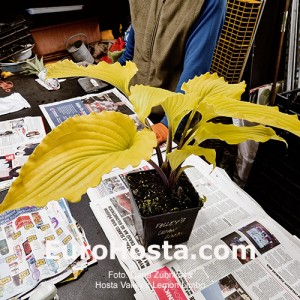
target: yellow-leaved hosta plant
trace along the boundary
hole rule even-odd
[[[200,142],[210,139],[218,139],[233,145],[251,139],[261,143],[271,139],[285,141],[270,127],[277,127],[291,132],[296,135],[300,136],[300,123],[297,116],[280,113],[277,107],[262,106],[248,102],[240,101],[241,95],[245,89],[245,83],[229,84],[215,74],[206,73],[183,84],[182,89],[186,94],[175,93],[162,89],[141,85],[129,86],[130,80],[138,70],[133,62],[127,62],[126,66],[122,66],[118,63],[112,64],[101,62],[97,65],[79,66],[71,61],[65,60],[49,66],[47,76],[54,78],[81,76],[86,76],[103,80],[115,86],[129,98],[141,122],[145,123],[145,128],[141,131],[137,131],[135,124],[129,117],[117,112],[109,112],[93,113],[87,116],[76,116],[65,121],[49,133],[35,150],[21,169],[19,177],[14,181],[6,197],[0,207],[1,211],[12,209],[28,205],[44,206],[49,200],[58,199],[63,197],[72,202],[79,201],[89,187],[94,187],[100,183],[103,175],[110,172],[115,167],[124,168],[130,165],[135,167],[143,160],[149,161],[157,144],[155,135],[148,125],[147,118],[153,106],[162,105],[167,117],[169,126],[169,134],[167,142],[167,154],[165,160],[159,162],[160,172],[165,174],[165,182],[174,183],[183,169],[182,164],[191,155],[204,156],[208,162],[215,165],[216,150],[199,147]],[[247,120],[259,124],[251,127],[238,127],[232,124],[212,123],[212,119],[219,116],[230,117]],[[171,143],[175,133],[183,117],[189,113],[189,117],[177,148],[172,151]],[[201,114],[201,120],[191,129],[191,121],[197,112]]]

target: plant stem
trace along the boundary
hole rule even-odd
[[[171,126],[170,125],[168,132],[167,142],[166,149],[166,154],[170,153],[172,150],[172,131],[173,131]]]
[[[160,167],[161,167],[163,163],[163,160],[161,150],[159,145],[158,144],[155,148],[156,153],[158,161],[159,168]]]
[[[156,153],[158,161],[159,168],[160,167],[161,167],[163,163],[163,160],[161,150],[158,144],[155,148]],[[145,124],[146,122],[147,127],[153,131],[153,130],[150,124],[148,119],[145,119]]]
[[[184,143],[185,138],[188,130],[190,126],[192,120],[196,112],[194,109],[190,114],[188,119],[184,128],[184,130],[180,139],[179,146],[178,144],[178,149],[181,149]]]
[[[167,191],[169,188],[169,182],[167,177],[160,167],[152,160],[150,159],[148,162],[157,172],[161,179]]]

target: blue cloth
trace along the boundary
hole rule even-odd
[[[183,70],[178,82],[175,92],[179,92],[184,93],[181,89],[182,84],[193,78],[209,71],[212,61],[215,48],[222,30],[225,18],[227,0],[205,0],[201,10],[201,12],[197,21],[193,27],[186,43],[185,49]],[[134,28],[131,26],[125,50],[118,61],[123,65],[125,64],[127,60],[132,60],[134,53]],[[166,115],[161,121],[164,125],[168,127]]]
[[[134,36],[134,31],[132,26],[130,26],[130,27],[126,43],[125,49],[122,54],[119,58],[118,61],[121,65],[125,65],[126,63],[126,61],[131,61],[133,60],[134,48],[135,41]]]

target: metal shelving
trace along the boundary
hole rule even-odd
[[[25,19],[8,24],[1,24],[0,29],[0,62],[7,62],[11,61],[13,56],[23,51],[32,47],[33,40],[28,26]]]

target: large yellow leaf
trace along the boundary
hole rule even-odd
[[[138,69],[134,63],[130,61],[126,62],[126,66],[122,66],[117,62],[113,64],[109,64],[105,62],[101,62],[96,65],[81,66],[69,60],[64,60],[47,66],[47,77],[54,78],[62,78],[67,77],[82,76],[95,78],[100,79],[107,82],[111,84],[117,88],[126,95],[129,96],[130,93],[129,88],[129,83],[131,79],[136,73]]]
[[[156,88],[148,86],[140,85],[136,85],[131,87],[131,95],[128,97],[133,106],[134,110],[137,114],[139,118],[142,122],[148,117],[151,112],[152,107],[159,105],[162,105],[168,121],[168,127],[172,128],[173,138],[177,128],[183,117],[195,107],[196,107],[200,97],[197,97],[193,94],[185,94],[172,92],[160,88]]]
[[[184,162],[187,158],[193,154],[199,156],[204,156],[209,163],[213,164],[213,166],[215,166],[216,156],[216,151],[213,149],[203,148],[203,147],[187,145],[188,146],[185,146],[181,149],[176,149],[171,152],[171,153],[167,154],[167,157],[170,163],[171,169],[174,170]]]
[[[230,124],[224,125],[226,124],[208,122],[200,126],[195,133],[194,138],[197,143],[200,143],[208,139],[213,139],[225,141],[229,144],[237,144],[243,142],[247,140],[253,140],[257,142],[264,142],[272,139],[285,142],[285,140],[275,134],[277,133],[271,128],[267,127],[263,125],[259,125],[248,127],[240,127]]]
[[[211,73],[205,73],[205,74],[195,77],[182,85],[182,89],[186,94],[191,93],[196,94],[202,100],[207,96],[215,97],[217,95],[221,95],[228,96],[236,100],[240,100],[242,94],[245,90],[246,85],[244,81],[237,84],[230,84],[223,79],[225,78],[217,76],[217,73],[209,74]]]
[[[145,119],[150,115],[152,107],[160,105],[164,102],[166,98],[177,94],[164,89],[141,85],[135,85],[130,88],[131,96],[130,94],[129,99],[133,106],[134,110],[141,122],[145,123]]]
[[[208,97],[203,101],[212,106],[217,116],[223,116],[246,120],[252,122],[266,125],[274,127],[283,129],[289,131],[298,136],[300,136],[300,123],[296,115],[290,115],[279,112],[278,107],[264,106],[253,103],[242,101],[236,101],[226,97],[225,98],[221,96],[222,97]],[[205,111],[200,111],[201,114],[205,115]]]
[[[162,106],[164,110],[167,117],[168,123],[169,128],[172,128],[172,139],[173,139],[176,132],[177,128],[185,115],[190,112],[196,107],[199,100],[200,99],[193,94],[184,94],[178,93],[173,96],[167,98],[162,104]]]
[[[143,160],[149,160],[157,143],[155,135],[152,131],[145,129],[141,131],[136,131],[136,127],[132,119],[126,115],[116,112],[103,111],[102,113],[95,113],[85,116],[77,116],[68,119],[49,133],[35,150],[21,169],[20,175],[13,183],[6,197],[0,207],[0,212],[29,205],[44,206],[49,200],[56,200],[63,197],[72,202],[80,200],[82,194],[86,192],[89,187],[94,187],[101,182],[102,175],[109,173],[115,166],[122,169],[130,165],[135,167]]]

